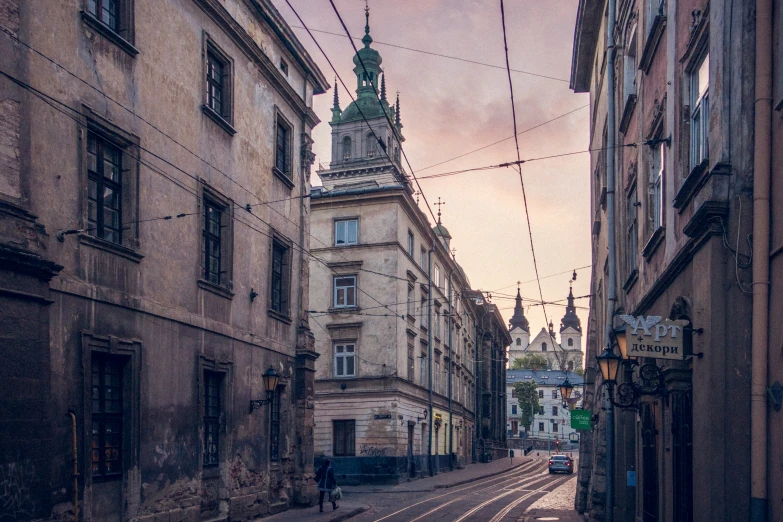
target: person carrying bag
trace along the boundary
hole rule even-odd
[[[333,468],[331,466],[331,459],[326,459],[316,473],[315,478],[318,484],[319,496],[319,511],[323,513],[323,505],[325,494],[329,492],[329,500],[332,504],[334,511],[339,507],[336,502],[341,493],[337,487],[336,481]],[[337,494],[332,493],[337,489]]]

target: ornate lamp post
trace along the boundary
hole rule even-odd
[[[569,400],[572,394],[573,386],[570,382],[567,375],[563,383],[561,383],[559,387],[561,396],[563,400],[563,408],[566,408]]]

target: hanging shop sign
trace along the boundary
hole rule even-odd
[[[571,428],[578,430],[591,430],[592,426],[591,419],[591,413],[589,410],[579,409],[574,409],[571,413],[570,417],[571,421]]]
[[[640,316],[620,315],[620,318],[627,323],[625,330],[627,357],[647,357],[659,359],[678,360],[684,360],[686,356],[686,337],[691,334],[687,320],[664,320],[659,316]]]

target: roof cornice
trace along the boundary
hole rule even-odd
[[[601,24],[601,16],[605,2],[601,0],[580,0],[578,8],[574,37],[570,83],[570,88],[579,93],[590,91],[590,81],[597,42]]]

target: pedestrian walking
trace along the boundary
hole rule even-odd
[[[331,466],[331,459],[326,459],[320,468],[316,472],[315,478],[318,484],[319,496],[319,511],[323,513],[323,504],[325,495],[328,491],[329,500],[332,504],[334,511],[339,507],[333,497],[333,491],[337,486],[333,468]]]

